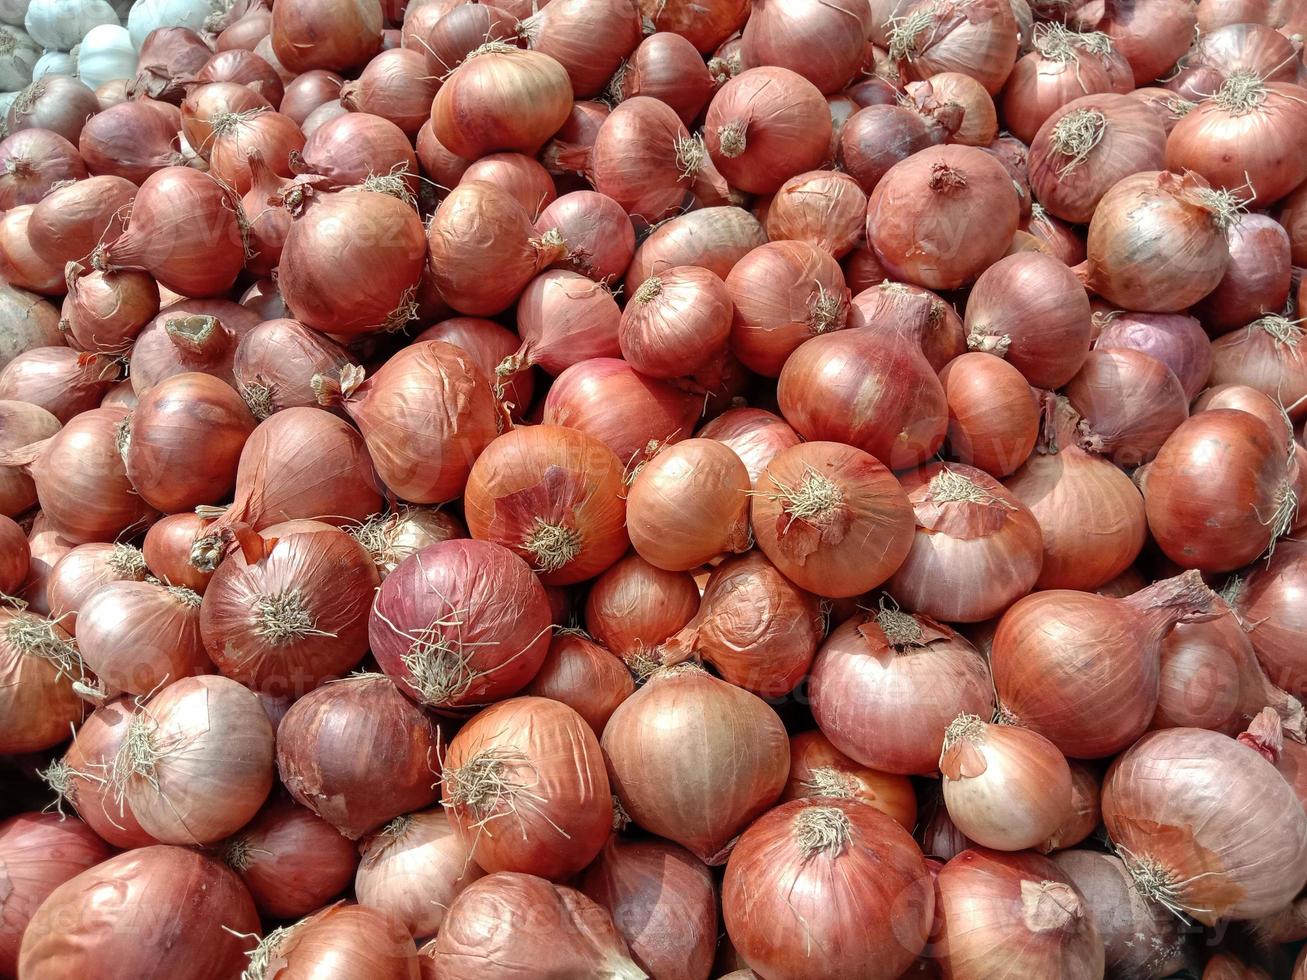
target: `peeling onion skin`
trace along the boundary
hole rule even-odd
[[[1307,818],[1293,789],[1258,752],[1223,734],[1197,729],[1172,729],[1147,735],[1114,762],[1103,787],[1103,818],[1112,839],[1122,848],[1127,867],[1149,897],[1159,896],[1206,925],[1223,918],[1249,919],[1279,911],[1300,892],[1307,878]]]

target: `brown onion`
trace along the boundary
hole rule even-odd
[[[251,114],[240,113],[215,119],[212,124],[212,140],[208,147],[210,172],[242,196],[252,190],[257,178],[257,170],[250,158],[255,156],[278,176],[289,178],[292,173],[291,156],[305,148],[305,136],[297,124],[287,116],[274,112],[258,111]]]
[[[705,269],[688,266],[672,268],[646,279],[631,297],[620,319],[618,337],[622,355],[637,370],[651,377],[670,379],[694,374],[722,355],[730,335],[733,305],[727,286],[716,275]]]
[[[420,52],[399,48],[379,54],[369,62],[357,80],[346,82],[340,90],[339,99],[346,110],[372,114],[392,122],[410,136],[414,136],[430,115],[431,105],[440,82],[427,74],[427,60]]]
[[[348,528],[370,554],[383,581],[406,558],[429,545],[448,540],[467,537],[467,530],[458,519],[446,512],[433,508],[402,506],[389,513],[372,515],[356,527]]]
[[[693,45],[680,35],[661,31],[645,38],[626,61],[618,67],[606,90],[615,103],[641,96],[656,98],[671,107],[687,127],[692,125],[714,92],[717,84]]]
[[[190,563],[190,553],[195,541],[209,522],[198,515],[182,513],[165,517],[151,525],[142,547],[146,562],[151,572],[165,584],[184,586],[202,594],[211,578],[211,572],[202,572]]]
[[[464,171],[460,181],[480,181],[492,184],[507,192],[519,202],[533,220],[537,220],[542,210],[556,198],[556,188],[552,175],[534,158],[518,153],[499,153],[490,155],[471,163]]]
[[[138,334],[159,312],[159,292],[157,284],[146,272],[91,272],[81,265],[71,263],[67,270],[69,292],[64,307],[64,322],[68,334],[79,349],[96,353],[125,354]]]
[[[85,705],[74,689],[74,683],[86,680],[84,665],[67,632],[53,621],[23,610],[6,605],[0,608],[0,663],[8,680],[0,704],[4,711],[0,721],[0,748],[7,754],[34,752],[54,747],[64,741],[85,715]]]
[[[340,0],[326,5],[298,0],[281,0],[274,8],[271,26],[271,44],[277,58],[292,75],[314,69],[345,71],[359,67],[380,51],[383,22],[380,4],[372,0]]]
[[[403,190],[414,195],[418,188],[417,176],[418,164],[416,154],[405,133],[393,123],[378,116],[357,112],[349,112],[339,105],[339,112],[329,112],[331,104],[315,110],[319,124],[313,125],[313,117],[305,119],[304,131],[308,138],[301,153],[290,155],[291,168],[296,174],[315,175],[326,179],[320,183],[324,189],[341,189],[359,185],[404,197]],[[378,241],[385,242],[384,236],[378,235]]]
[[[981,352],[969,352],[949,362],[939,374],[949,408],[948,447],[951,456],[1000,478],[1010,475],[1029,458],[1037,440],[1039,429],[1038,404],[1028,383],[1016,368],[1000,359]]]
[[[1085,34],[1067,30],[1061,23],[1040,23],[1034,32],[1033,49],[1017,61],[1003,93],[1002,107],[1008,130],[1029,145],[1046,119],[1061,107],[1083,96],[1115,91],[1100,52],[1111,49],[1111,40],[1098,33]]]
[[[205,372],[231,383],[231,366],[236,344],[240,336],[260,322],[259,315],[226,300],[201,301],[185,300],[167,306],[140,332],[133,346],[128,375],[138,396],[169,377],[188,372]]]
[[[32,205],[20,205],[12,208],[0,215],[0,275],[9,286],[49,296],[61,296],[67,291],[66,278],[55,265],[46,261],[31,248],[27,230],[34,209]]]
[[[273,319],[265,322],[241,337],[234,354],[232,370],[237,389],[256,418],[262,420],[275,412],[289,408],[316,406],[319,400],[311,382],[316,375],[335,377],[355,362],[344,348],[319,332],[291,319]]]
[[[285,89],[280,77],[269,63],[250,49],[238,48],[222,48],[220,44],[218,52],[208,59],[196,74],[195,81],[199,84],[222,82],[234,83],[246,86],[276,107],[283,101]],[[296,125],[300,124],[303,120],[295,119]]]
[[[107,175],[93,177],[54,189],[35,206],[28,222],[29,243],[33,251],[47,262],[62,263],[85,260],[101,242],[111,240],[121,234],[124,222],[137,191],[136,185],[121,177]]]
[[[598,281],[618,280],[630,264],[635,248],[635,234],[629,217],[618,203],[602,194],[590,191],[576,191],[560,197],[544,208],[535,224],[535,230],[543,236],[553,232],[562,238],[566,251],[559,264]]]
[[[1088,838],[1097,828],[1101,821],[1100,797],[1101,793],[1101,771],[1094,764],[1073,760],[1067,760],[1071,771],[1071,809],[1068,817],[1049,837],[1037,846],[1037,850],[1046,854],[1077,845]]]
[[[693,620],[700,607],[700,594],[692,577],[685,573],[667,572],[652,565],[633,553],[620,560],[595,580],[589,591],[585,608],[585,625],[590,634],[614,655],[628,661],[651,651]]]
[[[531,49],[553,57],[567,72],[575,98],[587,98],[598,95],[623,60],[635,50],[641,39],[642,27],[639,6],[636,0],[553,0],[550,4],[522,20],[521,31]]]
[[[0,450],[8,452],[47,439],[60,429],[59,421],[44,409],[25,401],[6,400],[0,400]],[[12,465],[0,460],[0,513],[8,517],[17,517],[37,503],[36,489],[31,477],[18,465]]]
[[[520,296],[517,308],[517,331],[522,340],[520,349],[498,366],[497,375],[513,375],[529,366],[538,364],[548,373],[555,376],[574,364],[594,358],[616,357],[620,352],[618,336],[621,313],[610,291],[605,286],[577,273],[563,270],[543,272],[530,282]]]
[[[1125,6],[1115,2],[1091,3],[1077,10],[1069,21],[1078,28],[1099,30],[1110,37],[1116,50],[1125,57],[1133,71],[1135,86],[1143,86],[1167,74],[1189,47],[1195,36],[1195,11],[1193,5],[1167,0],[1148,0],[1142,4]]]
[[[640,244],[627,271],[625,283],[628,293],[632,293],[650,276],[677,266],[701,266],[724,280],[739,259],[768,240],[762,226],[749,212],[737,207],[711,207],[675,217],[660,225]]]
[[[849,799],[865,803],[892,818],[906,830],[911,831],[917,823],[917,800],[911,782],[907,777],[885,773],[861,765],[835,748],[818,729],[790,737],[791,765],[789,779],[780,801],[811,798]]]
[[[848,253],[863,236],[866,204],[866,196],[853,178],[845,174],[822,171],[813,171],[789,178],[776,193],[768,209],[766,226],[769,237],[775,240],[807,241],[830,253],[837,259]]]
[[[524,694],[561,702],[576,711],[598,737],[617,706],[634,692],[634,684],[631,675],[620,659],[582,635],[569,633],[560,633],[553,638],[541,669],[523,690]]]
[[[0,545],[4,546],[0,553],[0,593],[7,596],[16,595],[21,591],[29,576],[31,561],[31,549],[23,528],[7,516],[0,515]]]
[[[31,554],[26,584],[19,596],[27,603],[30,611],[39,615],[48,615],[50,611],[46,585],[54,564],[80,542],[64,537],[49,521],[39,509],[32,519],[32,529],[28,537],[28,549]]]
[[[653,674],[643,687],[617,709],[605,730],[602,742],[614,790],[627,813],[643,828],[685,846],[708,864],[724,863],[724,849],[735,834],[774,802],[784,787],[790,757],[784,729],[772,709],[756,697],[689,665]]]
[[[288,116],[301,127],[310,113],[324,103],[338,99],[343,79],[334,72],[315,69],[297,76],[285,86],[284,93],[279,103],[279,111]]]
[[[701,53],[711,53],[744,25],[750,9],[749,4],[743,0],[714,0],[708,3],[691,0],[641,0],[640,6],[644,15],[656,31],[670,31],[689,39]]]
[[[18,355],[0,370],[0,400],[22,401],[44,409],[64,424],[78,414],[96,407],[117,378],[118,366],[106,355],[80,352],[63,346],[57,347],[38,347]]]
[[[741,55],[748,65],[774,65],[792,70],[802,75],[825,94],[837,91],[856,75],[864,57],[871,12],[866,4],[843,0],[829,3],[811,0],[795,3],[781,4],[765,1],[758,4],[745,25]]]
[[[937,6],[930,0],[917,0],[903,6],[900,16],[890,26],[886,37],[889,58],[896,63],[905,80],[924,79],[941,72],[959,72],[977,79],[991,95],[997,93],[1008,77],[1016,60],[1019,41],[1015,16],[1009,0],[961,0]]]

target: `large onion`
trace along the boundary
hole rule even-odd
[[[550,56],[566,69],[575,98],[587,98],[599,94],[625,57],[633,52],[641,40],[642,28],[639,5],[635,0],[552,0],[549,4],[522,22],[522,32],[532,49]]]
[[[917,0],[903,5],[901,15],[890,24],[887,36],[888,54],[906,80],[927,78],[940,72],[959,72],[979,80],[991,95],[997,93],[1008,77],[1016,60],[1019,41],[1016,19],[1011,4],[1004,0],[953,0],[939,5],[930,0]]]
[[[79,651],[105,691],[148,695],[165,684],[213,670],[200,639],[200,596],[185,587],[167,586],[130,579],[107,582],[88,596],[78,609],[77,636]]]
[[[121,177],[106,175],[92,177],[54,189],[35,206],[28,222],[29,243],[36,254],[48,262],[61,263],[85,260],[102,240],[112,240],[120,234],[131,202],[137,193],[136,185]]]
[[[312,69],[327,69],[344,71],[362,66],[380,50],[383,23],[381,5],[375,0],[340,0],[326,5],[303,0],[285,0],[275,6],[271,23],[271,47],[279,62],[293,75]]]

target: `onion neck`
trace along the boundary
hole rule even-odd
[[[732,159],[737,158],[747,150],[747,123],[741,120],[735,120],[718,127],[718,138],[720,150],[725,157]]]
[[[169,319],[165,324],[165,332],[173,344],[181,353],[183,359],[205,365],[219,364],[233,348],[234,336],[216,317],[209,315],[191,315]]]
[[[1274,708],[1268,706],[1258,713],[1245,731],[1236,737],[1239,742],[1255,751],[1273,765],[1279,762],[1283,749],[1283,729],[1279,715]]]
[[[1205,621],[1220,615],[1223,605],[1216,594],[1206,584],[1198,571],[1191,569],[1178,576],[1159,581],[1138,592],[1119,600],[1142,614],[1146,622],[1151,646],[1155,648],[1177,623],[1183,620]]]

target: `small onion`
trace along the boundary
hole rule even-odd
[[[437,796],[433,767],[444,747],[438,727],[423,710],[405,697],[390,679],[374,674],[351,677],[318,688],[294,703],[277,730],[277,766],[283,783],[297,802],[314,812],[353,841],[400,815],[434,804]],[[387,778],[379,783],[376,778],[378,761],[383,759]]]
[[[788,777],[789,753],[785,730],[772,709],[756,697],[689,665],[654,674],[640,690],[618,707],[605,730],[602,742],[614,790],[627,813],[644,829],[683,845],[708,864],[722,864],[729,840],[778,798]]]
[[[911,831],[917,823],[917,800],[911,782],[907,777],[885,773],[861,765],[835,748],[818,729],[792,736],[790,740],[791,765],[789,779],[780,801],[810,798],[831,798],[856,800],[867,804],[891,817],[906,830]]]
[[[581,635],[560,632],[551,641],[548,653],[538,673],[523,690],[525,694],[559,701],[576,711],[598,737],[617,706],[634,692],[634,680],[620,659]]]
[[[692,621],[700,607],[700,594],[690,574],[663,571],[634,554],[623,558],[596,579],[589,592],[585,608],[585,625],[589,633],[611,653],[624,660],[652,650]]]
[[[350,354],[330,338],[292,319],[272,319],[261,324],[241,337],[235,349],[232,370],[237,389],[256,419],[261,421],[276,412],[293,407],[316,407],[319,400],[312,383],[315,376],[335,377],[354,363]]]
[[[694,374],[723,354],[730,336],[733,306],[728,286],[712,272],[698,267],[687,266],[672,268],[646,279],[630,298],[620,318],[618,338],[622,356],[638,371],[653,378],[670,379]]]
[[[77,612],[77,648],[105,691],[147,695],[166,684],[188,677],[211,672],[212,666],[204,652],[200,634],[200,597],[189,589],[126,578],[107,582],[84,598]]]
[[[1064,756],[1049,740],[1029,729],[987,723],[978,716],[964,714],[955,719],[946,730],[939,764],[943,777],[943,795],[951,820],[964,835],[980,845],[1006,851],[1025,850],[1047,839],[1072,816],[1072,776]]]
[[[344,80],[334,72],[314,69],[297,76],[285,86],[283,95],[279,104],[279,111],[288,116],[297,124],[302,126],[310,113],[324,103],[337,99]]]
[[[985,661],[971,645],[947,627],[921,616],[912,616],[887,605],[878,613],[860,612],[837,627],[823,645],[814,664],[810,684],[813,714],[821,731],[835,747],[857,761],[885,773],[930,775],[937,769],[946,725],[960,713],[993,716],[994,694]]]
[[[826,625],[817,598],[792,584],[760,551],[753,551],[721,563],[708,579],[698,612],[681,628],[653,650],[653,665],[674,664],[693,658],[710,663],[725,680],[738,687],[769,697],[778,697],[792,691],[808,671]],[[622,654],[637,672],[646,673],[650,668],[649,655],[638,646],[632,655]]]

